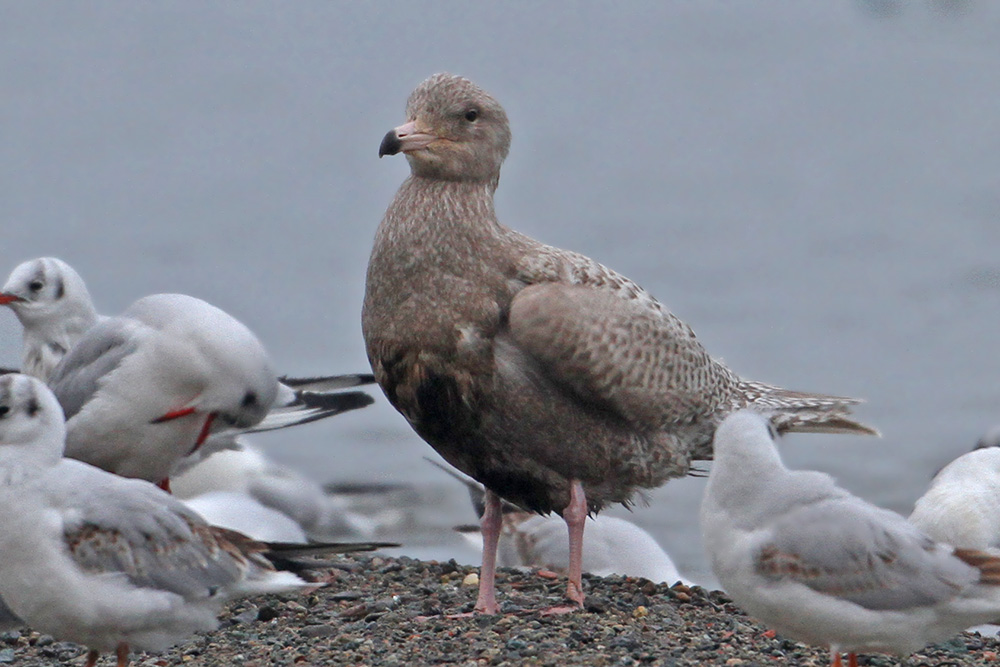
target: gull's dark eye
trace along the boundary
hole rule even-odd
[[[34,417],[41,409],[40,404],[33,398],[27,402],[26,411],[29,417]]]
[[[4,405],[0,405],[0,419],[4,418],[8,413],[9,413],[10,409],[8,406]]]
[[[36,280],[29,283],[29,288],[32,292],[36,292],[40,290],[44,287],[44,282]]]
[[[252,391],[248,391],[244,396],[241,402],[243,407],[250,407],[256,404],[257,400],[256,394]]]
[[[464,117],[468,122],[474,122],[478,119],[479,114],[478,110],[474,109],[470,109],[465,112]]]

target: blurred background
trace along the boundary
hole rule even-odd
[[[426,76],[444,70],[468,76],[494,94],[508,110],[515,136],[496,200],[501,221],[545,242],[583,252],[635,279],[693,327],[709,350],[745,376],[794,388],[865,397],[862,418],[882,428],[882,440],[825,436],[793,436],[782,446],[790,465],[832,472],[848,489],[906,514],[937,468],[966,450],[1000,417],[1000,48],[1000,5],[986,0],[807,0],[598,3],[298,2],[68,3],[40,1],[0,6],[0,275],[33,256],[58,255],[80,271],[102,312],[114,315],[140,296],[164,291],[194,294],[232,313],[260,335],[282,373],[305,375],[367,371],[359,320],[366,264],[376,226],[408,168],[403,158],[376,159],[384,132],[401,123],[407,94]],[[431,453],[380,395],[374,407],[254,441],[276,459],[323,481],[403,482],[420,490],[414,523],[401,537],[412,555],[479,562],[447,529],[474,518],[462,487],[421,459]],[[710,582],[695,518],[704,480],[686,478],[651,493],[649,507],[612,511],[650,529],[690,578]],[[0,366],[19,363],[21,330],[11,312],[0,311]]]

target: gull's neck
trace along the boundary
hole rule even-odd
[[[22,371],[46,382],[53,369],[86,332],[98,323],[99,317],[92,304],[80,304],[70,312],[61,314],[57,317],[33,318],[29,320],[23,319]]]
[[[461,181],[452,181],[411,176],[400,187],[387,212],[380,230],[395,234],[403,234],[409,237],[420,236],[447,238],[450,244],[465,239],[469,241],[502,235],[508,231],[497,220],[494,205],[494,188],[492,183]]]
[[[0,489],[9,489],[41,476],[58,463],[64,453],[65,431],[61,429],[52,429],[52,431],[30,442],[13,444],[7,443],[0,444]]]

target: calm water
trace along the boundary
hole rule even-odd
[[[1000,126],[1000,4],[951,0],[713,2],[467,5],[323,2],[281,3],[3,3],[0,11],[0,274],[32,256],[58,255],[80,269],[103,312],[114,313],[145,293],[179,291],[203,297],[244,320],[265,341],[283,372],[297,374],[366,370],[359,323],[365,266],[376,224],[407,169],[405,160],[375,158],[382,134],[401,122],[406,95],[425,76],[444,69],[469,76],[499,97],[511,116],[515,140],[498,195],[499,214],[508,224],[547,242],[582,251],[638,280],[692,325],[708,348],[746,376],[797,388],[867,397],[863,416],[884,430],[883,440],[814,436],[790,438],[784,449],[792,465],[826,470],[866,498],[907,513],[937,467],[963,451],[1000,416]],[[257,440],[275,456],[324,480],[401,480],[445,492],[444,500],[423,510],[422,522],[442,528],[471,518],[463,490],[420,459],[430,451],[380,396],[376,407],[326,423]],[[651,505],[632,514],[661,540],[689,576],[705,579],[695,515],[704,480],[681,480],[652,493]],[[0,312],[0,365],[17,363],[20,333],[12,316]],[[472,557],[453,540],[412,538],[423,555]]]

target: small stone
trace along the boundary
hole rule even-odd
[[[279,617],[280,613],[276,608],[268,604],[267,606],[261,607],[257,615],[257,620],[264,622],[267,622]]]
[[[15,661],[15,653],[14,649],[10,648],[7,648],[0,650],[0,663],[11,663]]]
[[[37,640],[35,642],[35,646],[40,647],[44,647],[49,646],[55,643],[55,640],[53,636],[47,634],[43,634],[38,636]]]
[[[467,587],[475,587],[479,585],[479,576],[476,572],[472,572],[465,576],[462,582],[462,586]]]
[[[633,618],[639,619],[647,617],[649,613],[648,608],[642,605],[640,605],[634,609],[632,614]]]
[[[332,626],[328,625],[315,624],[306,626],[301,630],[301,634],[306,637],[314,638],[331,636],[336,633],[336,629]]]

